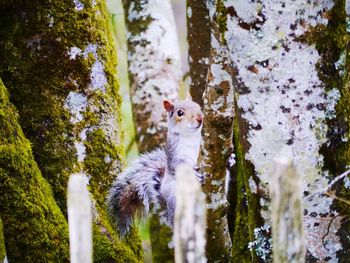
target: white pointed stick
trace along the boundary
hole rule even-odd
[[[206,212],[205,197],[202,192],[200,184],[195,176],[193,169],[187,166],[180,166],[176,171],[176,203],[174,229],[175,251],[175,263],[203,263],[208,261],[205,256],[206,234]]]
[[[273,246],[273,263],[301,263],[305,262],[305,241],[303,225],[302,191],[301,177],[297,172],[291,158],[287,155],[274,161],[275,168],[270,183],[270,194],[272,205],[272,224]]]
[[[70,175],[68,186],[68,194],[67,200],[70,243],[70,255],[71,263],[92,263],[92,219],[91,202],[87,185],[88,180],[85,174],[80,173]]]

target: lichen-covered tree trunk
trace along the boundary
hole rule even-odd
[[[209,262],[229,262],[231,255],[231,243],[227,220],[227,212],[228,204],[226,198],[225,188],[226,167],[233,151],[232,138],[233,134],[232,130],[232,126],[234,115],[234,87],[232,78],[235,73],[234,69],[229,59],[229,54],[225,39],[225,31],[221,29],[222,1],[208,1],[211,24],[211,34],[209,66],[207,84],[203,98],[204,108],[203,142],[198,163],[206,179],[204,187],[208,206],[207,219],[208,223],[206,254]]]
[[[136,128],[137,141],[140,152],[148,151],[158,145],[165,143],[166,133],[166,113],[163,109],[163,99],[168,99],[173,100],[177,98],[181,79],[180,58],[180,54],[178,41],[175,24],[170,2],[169,0],[132,1],[124,0],[125,19],[127,28],[128,58],[130,85],[130,91],[134,118],[137,129]]]
[[[209,12],[206,1],[200,0],[187,0],[187,37],[189,48],[189,55],[188,60],[190,68],[189,72],[191,80],[190,91],[193,100],[203,106],[203,95],[207,82],[207,77],[209,65],[210,51],[210,36],[211,34]]]
[[[4,231],[7,252],[7,256],[10,262],[69,262],[68,233],[68,229],[67,222],[55,201],[49,185],[42,175],[35,161],[31,150],[30,143],[25,137],[19,124],[17,111],[13,105],[9,102],[8,93],[0,78],[0,216],[3,223],[0,228],[0,258],[2,263],[2,256],[5,251],[4,240],[2,233]]]
[[[173,100],[177,98],[181,79],[180,58],[180,53],[173,13],[171,7],[170,0],[132,1],[124,0],[125,18],[127,29],[129,77],[130,81],[130,91],[133,115],[136,131],[137,143],[140,153],[150,151],[159,146],[165,144],[167,128],[166,119],[166,113],[163,109],[163,100],[168,99]],[[172,233],[170,229],[159,222],[158,216],[152,216],[150,223],[151,235],[152,255],[154,262],[171,262],[174,260],[173,249],[169,249],[169,243],[171,239]]]
[[[116,55],[104,1],[100,0],[90,1],[57,1],[51,2],[36,0],[27,3],[8,1],[3,1],[0,7],[1,12],[0,25],[0,74],[10,93],[10,98],[19,111],[20,123],[26,136],[31,142],[35,159],[44,176],[52,187],[55,198],[63,212],[66,213],[66,188],[69,175],[76,172],[84,173],[88,176],[91,193],[94,199],[94,262],[138,261],[142,254],[137,236],[131,235],[133,251],[124,243],[120,242],[109,222],[105,208],[105,197],[113,179],[121,169],[124,161],[123,149],[121,145],[120,104],[116,74]]]
[[[272,172],[272,159],[279,155],[283,147],[290,148],[298,172],[302,175],[304,194],[304,219],[307,248],[307,262],[346,262],[350,253],[349,234],[349,208],[346,203],[334,200],[331,196],[349,200],[350,194],[348,177],[332,187],[326,195],[317,194],[318,190],[327,188],[330,179],[348,169],[350,163],[349,122],[349,63],[347,59],[349,50],[348,21],[345,1],[322,0],[309,2],[301,1],[261,1],[257,2],[241,1],[228,1],[223,3],[227,12],[224,24],[227,29],[225,36],[230,53],[230,58],[237,66],[236,118],[234,124],[234,136],[237,163],[232,175],[234,190],[236,199],[230,197],[230,201],[235,209],[232,225],[233,251],[246,251],[249,240],[255,253],[262,258],[268,258],[268,236],[264,236],[264,231],[270,223],[269,200],[267,188]],[[252,261],[250,253],[235,253],[233,258],[235,262],[248,262]],[[254,221],[254,213],[256,218],[262,217],[264,222]],[[255,225],[256,237],[256,241],[252,239]]]

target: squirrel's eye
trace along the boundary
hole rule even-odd
[[[178,110],[177,113],[178,116],[180,117],[184,115],[184,111],[182,110]]]

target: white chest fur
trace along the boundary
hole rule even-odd
[[[194,134],[196,135],[180,137],[179,140],[176,151],[181,159],[185,160],[190,166],[193,166],[197,164],[197,160],[198,158],[201,139],[201,138],[200,134]]]

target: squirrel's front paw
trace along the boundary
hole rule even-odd
[[[201,172],[200,174],[200,170],[198,166],[195,166],[194,169],[195,175],[200,183],[200,184],[204,184],[205,177]]]

